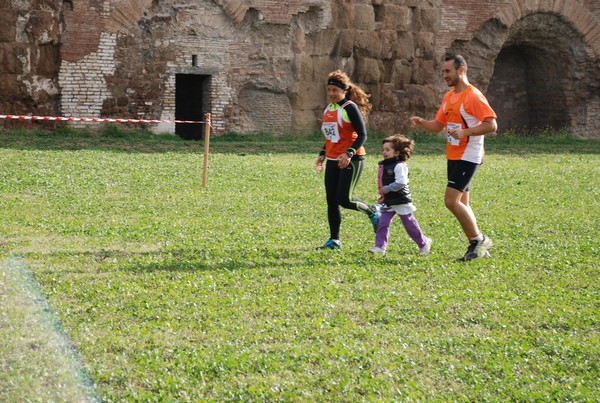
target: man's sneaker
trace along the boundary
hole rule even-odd
[[[341,249],[342,245],[341,246],[341,241],[337,240],[334,240],[330,238],[324,245],[316,248],[317,250],[321,250],[328,249],[337,250]]]
[[[482,241],[477,241],[475,240],[470,242],[469,246],[467,251],[463,257],[458,259],[460,261],[466,261],[473,260],[479,258],[490,257],[489,250],[493,244],[490,238],[484,236]]]
[[[425,242],[426,242],[424,246],[419,248],[419,253],[422,257],[423,256],[429,255],[431,248],[432,243],[432,239],[428,238],[427,237]]]
[[[377,232],[379,224],[379,222],[381,214],[378,210],[374,210],[376,211],[369,215],[369,218],[373,226],[374,232]]]
[[[374,247],[370,249],[369,248],[369,252],[375,254],[379,254],[384,255],[386,252],[386,250],[382,248],[378,247]]]

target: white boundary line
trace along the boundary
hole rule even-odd
[[[81,363],[80,357],[62,328],[47,300],[41,293],[30,271],[23,260],[16,255],[0,264],[0,340],[7,341],[8,345],[0,347],[3,354],[0,358],[0,366],[4,373],[0,375],[0,400],[9,399],[13,401],[59,401],[100,402],[93,381]]]

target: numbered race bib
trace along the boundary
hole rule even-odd
[[[450,131],[462,129],[462,125],[459,123],[454,123],[448,122],[447,125],[447,136],[448,142],[452,145],[457,146],[460,144],[460,140],[455,138],[450,135]]]
[[[340,136],[337,123],[335,122],[323,122],[322,125],[321,129],[326,139],[333,143],[337,143],[340,139]]]

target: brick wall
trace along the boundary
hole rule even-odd
[[[323,82],[327,73],[337,67],[345,70],[371,94],[374,107],[369,128],[382,131],[403,130],[411,113],[432,115],[445,88],[439,76],[439,59],[446,50],[457,47],[471,52],[470,65],[473,79],[485,89],[492,76],[497,56],[519,21],[538,11],[558,16],[566,31],[572,30],[577,46],[560,50],[567,56],[576,49],[586,54],[576,59],[581,68],[569,70],[567,75],[584,74],[581,86],[564,82],[565,93],[572,97],[597,93],[600,50],[600,2],[595,0],[369,0],[167,0],[158,2],[150,0],[75,0],[71,2],[33,0],[21,11],[8,0],[0,0],[0,23],[7,28],[0,31],[0,112],[171,119],[175,117],[175,75],[180,73],[210,75],[209,103],[214,125],[218,130],[255,131],[271,130],[277,132],[315,130],[320,109],[326,101]],[[598,110],[597,94],[580,101],[564,101],[568,104],[586,102],[586,107],[576,106],[571,110],[573,127],[591,127]],[[523,102],[498,93],[499,102]],[[511,77],[499,74],[497,82]],[[513,84],[518,94],[522,85]],[[495,26],[489,22],[495,19],[500,22]],[[198,63],[192,66],[193,55]]]
[[[600,35],[598,4],[591,8],[585,7],[592,2],[567,0],[505,1],[483,1],[466,9],[468,2],[463,0],[449,0],[443,15],[439,50],[450,49],[464,54],[472,65],[469,70],[469,79],[487,93],[491,103],[500,116],[498,121],[500,129],[517,128],[568,127],[575,134],[582,137],[598,136],[597,112],[599,79]]]
[[[98,117],[105,100],[113,96],[108,89],[106,78],[113,75],[115,71],[115,65],[114,54],[116,42],[116,34],[102,33],[98,39],[98,43],[93,52],[87,52],[83,57],[76,61],[63,60],[59,75],[62,92],[62,112],[63,116],[84,117]]]
[[[472,38],[474,32],[485,22],[492,18],[497,18],[506,24],[510,25],[518,19],[535,12],[548,12],[562,15],[571,24],[578,28],[579,32],[586,36],[588,44],[596,53],[596,58],[600,53],[600,29],[598,25],[600,21],[600,1],[596,0],[485,0],[478,1],[463,0],[448,0],[444,2],[440,33],[438,40],[438,49],[442,51],[450,47],[453,41],[460,40],[468,40]]]

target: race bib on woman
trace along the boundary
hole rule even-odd
[[[337,123],[335,122],[323,122],[322,125],[321,129],[326,139],[333,143],[337,143],[340,139],[340,136]]]

